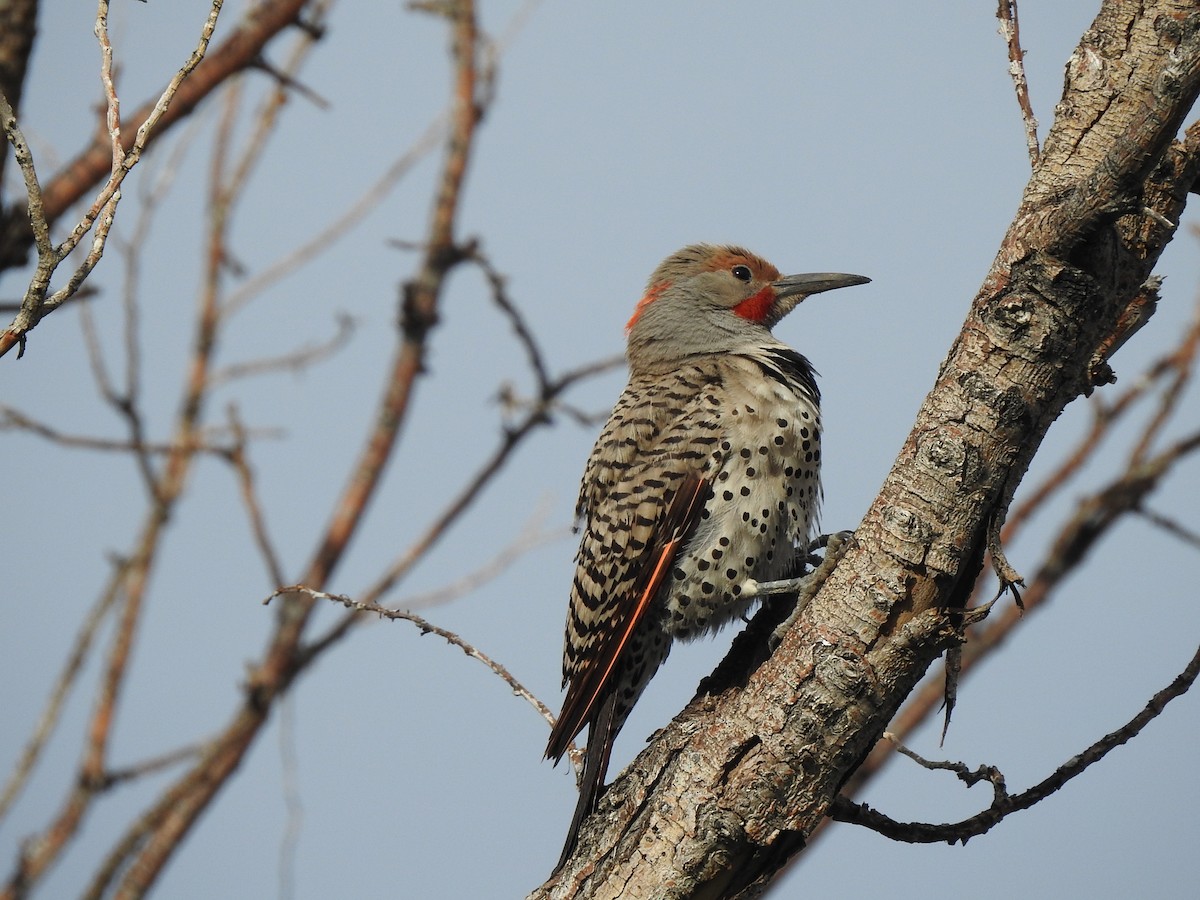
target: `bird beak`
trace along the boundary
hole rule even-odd
[[[869,283],[871,279],[860,275],[833,273],[812,273],[786,276],[772,283],[778,298],[793,296],[805,296],[839,288]]]
[[[869,283],[871,279],[859,275],[835,273],[809,273],[786,276],[772,283],[776,297],[770,313],[771,325],[777,322],[790,312],[809,295],[844,287]]]

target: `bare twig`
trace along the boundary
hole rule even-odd
[[[281,355],[232,364],[214,371],[210,377],[209,388],[215,388],[232,381],[249,377],[275,373],[284,371],[299,372],[334,355],[348,344],[354,330],[354,321],[348,314],[337,315],[336,330],[323,343],[309,344]]]
[[[455,105],[443,178],[430,231],[429,250],[418,276],[406,287],[404,336],[394,364],[385,377],[386,389],[374,430],[302,581],[318,590],[331,575],[361,521],[366,505],[374,493],[409,407],[413,384],[422,366],[425,335],[436,320],[437,303],[446,272],[461,258],[453,238],[454,219],[475,129],[481,114],[475,95],[476,22],[474,4],[460,0],[451,8],[456,78]],[[179,778],[121,839],[93,884],[93,894],[103,892],[111,879],[119,877],[118,893],[141,895],[154,883],[168,859],[224,784],[260,731],[275,700],[284,694],[303,665],[299,645],[316,601],[298,593],[279,605],[277,625],[264,658],[248,673],[245,700],[227,726],[195,766]],[[214,320],[220,317],[216,307],[209,313]]]
[[[999,0],[997,16],[1000,24],[999,29],[1006,42],[1009,59],[1009,73],[1013,81],[1024,124],[1029,155],[1032,167],[1036,167],[1040,158],[1040,152],[1037,132],[1038,124],[1032,109],[1023,62],[1024,52],[1020,45],[1020,37],[1017,4],[1016,0]]]
[[[188,59],[168,84],[150,112],[140,124],[131,145],[126,148],[121,136],[119,103],[112,80],[112,51],[107,28],[108,1],[99,0],[95,31],[102,50],[102,76],[107,102],[107,130],[111,159],[111,175],[91,206],[64,241],[54,248],[49,245],[48,222],[44,208],[45,195],[29,186],[36,181],[31,158],[19,164],[25,173],[31,219],[34,223],[35,241],[38,248],[38,264],[19,312],[8,329],[0,333],[0,356],[19,343],[23,346],[26,334],[48,313],[73,296],[103,256],[124,179],[138,162],[151,134],[168,109],[180,86],[204,57],[224,0],[213,0],[196,47]],[[55,270],[94,228],[91,247],[63,287],[47,297],[50,280]],[[15,149],[16,131],[15,118],[5,102],[0,111]]]
[[[23,318],[35,322],[40,313],[54,265],[55,249],[51,243],[49,225],[45,214],[43,196],[31,150],[18,122],[15,111],[4,96],[0,93],[0,123],[13,150],[14,159],[22,172],[27,194],[27,207],[33,241],[38,257],[38,267],[12,325],[0,335],[0,356],[15,344],[19,344],[18,359],[23,355],[25,343],[24,334],[32,325],[19,329]]]
[[[105,452],[142,453],[159,456],[182,452],[190,454],[200,453],[228,457],[234,450],[234,446],[220,442],[230,434],[226,429],[218,427],[199,429],[184,443],[137,443],[129,439],[113,439],[66,433],[55,427],[39,421],[12,407],[0,403],[0,430],[22,430],[66,448]],[[276,428],[243,429],[244,437],[256,440],[281,437],[283,433]]]
[[[453,632],[437,627],[419,615],[408,611],[386,608],[373,603],[358,602],[347,596],[312,590],[302,585],[294,585],[276,591],[273,597],[302,592],[315,599],[329,600],[341,604],[356,614],[371,613],[386,619],[412,622],[424,634],[435,634],[486,666],[509,686],[515,695],[525,700],[552,726],[555,720],[553,712],[514,677],[505,667]]]
[[[1083,561],[1083,554],[1106,534],[1123,513],[1143,513],[1143,502],[1161,478],[1189,452],[1186,440],[1162,453],[1155,464],[1143,464],[1142,475],[1161,469],[1161,473],[1148,479],[1138,475],[1132,462],[1122,474],[1078,505],[1075,515],[1060,526],[1058,537],[1049,543],[1050,549],[1022,598],[1027,613],[1035,611],[1049,599],[1066,574]],[[1193,359],[1200,345],[1200,301],[1190,329],[1181,336],[1178,345],[1156,361],[1113,401],[1107,402],[1099,395],[1092,400],[1093,424],[1071,453],[1016,507],[1004,530],[1004,541],[1012,541],[1021,528],[1078,474],[1123,417],[1157,384],[1171,376],[1166,392],[1174,395],[1182,390],[1179,375],[1193,372]],[[1029,618],[1011,604],[992,613],[985,626],[972,629],[968,642],[962,648],[961,666],[964,676],[1006,643],[1013,631]],[[891,725],[891,731],[903,739],[938,709],[944,700],[942,680],[935,674],[911,695]],[[851,796],[882,769],[894,749],[888,742],[880,742],[848,781],[844,791]],[[1149,428],[1157,428],[1155,416],[1134,442],[1143,445]],[[1073,558],[1069,566],[1060,562],[1068,548]]]
[[[885,732],[883,738],[892,743],[898,753],[910,759],[922,767],[932,771],[943,770],[953,772],[968,788],[982,781],[989,782],[998,796],[1007,796],[1006,784],[1002,773],[994,766],[983,764],[971,770],[965,763],[954,761],[935,761],[929,760],[907,747],[892,732]]]
[[[126,317],[126,357],[130,367],[127,371],[125,392],[118,392],[108,375],[89,305],[80,307],[80,322],[94,378],[102,397],[124,418],[129,434],[126,446],[135,459],[147,493],[153,497],[156,486],[156,474],[147,445],[144,425],[137,401],[139,381],[134,367],[140,368],[140,354],[137,348],[136,326],[137,316],[136,303],[129,303],[127,294]]]
[[[0,92],[0,123],[3,127],[7,141],[13,146],[14,159],[20,168],[26,189],[28,210],[34,244],[40,257],[53,255],[49,225],[44,209],[43,194],[32,152],[17,119],[16,111],[4,95]]]
[[[1200,549],[1200,533],[1188,528],[1171,518],[1142,507],[1135,511],[1155,525],[1196,549]]]
[[[544,394],[549,384],[548,372],[540,349],[531,331],[520,311],[507,294],[506,280],[476,246],[471,253],[471,261],[480,267],[488,281],[492,291],[492,299],[508,319],[525,352],[536,379],[539,394]]]
[[[58,723],[65,703],[87,659],[99,628],[117,600],[124,566],[122,562],[85,617],[61,672],[55,682],[46,705],[19,759],[0,794],[0,822],[4,819],[13,803],[27,784],[45,745]]]
[[[285,579],[278,554],[269,536],[262,507],[255,486],[253,473],[248,460],[246,450],[247,440],[246,431],[235,406],[231,404],[228,410],[228,415],[235,440],[228,458],[237,473],[239,486],[256,544],[267,568],[268,576],[272,585],[279,585]]]
[[[125,782],[135,780],[144,776],[157,773],[196,757],[202,752],[203,743],[196,743],[176,749],[125,767],[110,769],[104,776],[100,784],[95,787],[99,790],[106,790]]]
[[[382,175],[364,191],[358,199],[328,225],[311,238],[259,272],[230,294],[225,305],[226,315],[233,315],[266,289],[331,247],[374,208],[391,194],[392,189],[422,159],[432,151],[445,136],[449,114],[442,114],[433,121],[407,151],[394,161]]]
[[[990,781],[995,787],[995,796],[990,808],[955,824],[933,825],[918,823],[899,823],[863,804],[857,804],[840,795],[831,806],[828,814],[833,820],[861,824],[896,840],[918,843],[942,842],[965,843],[969,838],[985,833],[1011,813],[1029,808],[1052,794],[1114,749],[1132,739],[1174,699],[1187,692],[1200,672],[1200,648],[1183,671],[1166,687],[1155,694],[1141,711],[1120,728],[1106,735],[1060,766],[1047,778],[1023,792],[1009,796],[1003,787],[1003,779],[993,767],[981,767],[977,773],[969,773],[961,763],[930,764],[930,767],[949,768],[970,784],[970,776]]]

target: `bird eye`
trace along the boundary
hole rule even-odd
[[[752,278],[752,273],[749,267],[742,265],[732,267],[731,272],[734,277],[743,282],[749,282]]]

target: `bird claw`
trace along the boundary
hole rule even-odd
[[[825,554],[819,565],[812,571],[802,577],[771,582],[753,583],[755,591],[751,596],[768,596],[774,594],[795,592],[797,596],[795,607],[785,620],[775,628],[769,639],[769,648],[772,653],[782,641],[783,637],[797,620],[846,552],[853,531],[843,531],[819,537],[816,546],[825,546]],[[743,587],[743,597],[747,588]]]

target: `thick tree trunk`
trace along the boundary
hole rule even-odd
[[[1010,230],[888,478],[836,570],[769,660],[745,648],[766,628],[751,629],[704,692],[662,732],[609,789],[566,865],[531,897],[756,897],[819,823],[840,786],[878,740],[895,711],[935,658],[956,639],[956,617],[945,611],[961,606],[980,570],[989,536],[1050,425],[1070,401],[1091,389],[1097,359],[1171,237],[1200,164],[1200,125],[1174,140],[1200,89],[1200,10],[1192,0],[1109,1],[1072,55],[1054,124]]]

